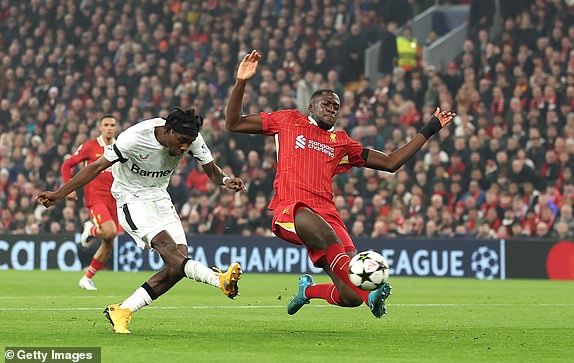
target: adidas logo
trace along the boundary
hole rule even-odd
[[[296,143],[295,148],[305,149],[306,147],[306,138],[302,135],[300,135],[296,137]]]

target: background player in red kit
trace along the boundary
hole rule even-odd
[[[113,180],[111,169],[103,172],[84,187],[84,195],[85,205],[89,210],[91,220],[85,221],[81,241],[82,245],[86,247],[94,237],[101,239],[101,244],[95,253],[85,274],[78,283],[80,287],[89,290],[96,290],[91,278],[102,268],[112,252],[114,239],[118,233],[122,231],[118,221],[116,203],[110,191]],[[72,175],[72,171],[76,165],[81,164],[85,166],[97,160],[103,155],[105,146],[113,144],[115,140],[114,136],[117,130],[117,121],[113,115],[104,115],[99,119],[100,136],[81,145],[75,153],[62,164],[61,171],[64,182],[68,182]],[[68,199],[78,199],[75,191],[68,195]]]
[[[351,258],[357,251],[333,202],[332,177],[355,166],[394,172],[418,151],[429,138],[452,120],[454,113],[437,110],[424,128],[408,143],[389,154],[365,147],[353,140],[343,131],[335,131],[334,126],[340,106],[340,100],[333,90],[323,89],[316,91],[312,96],[308,107],[309,117],[293,109],[269,113],[241,115],[245,83],[255,75],[261,54],[254,50],[243,59],[238,68],[236,82],[230,94],[226,115],[226,127],[231,131],[256,134],[275,135],[278,162],[274,186],[276,194],[268,208],[274,211],[272,230],[279,237],[289,242],[307,246],[309,256],[314,265],[323,268],[334,283],[315,285],[310,275],[301,275],[298,294],[288,304],[288,313],[292,315],[313,298],[319,298],[337,306],[354,307],[366,303],[375,317],[381,318],[386,312],[385,302],[392,290],[388,282],[373,292],[364,291],[352,285],[348,277],[348,266]]]

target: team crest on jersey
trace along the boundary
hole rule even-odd
[[[336,136],[338,136],[334,133],[331,133],[330,136],[330,142],[335,143],[336,143]]]
[[[139,158],[142,160],[144,160],[148,159],[148,158],[150,154],[144,154],[146,155],[139,154]]]

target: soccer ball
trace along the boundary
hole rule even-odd
[[[366,251],[364,252],[360,252],[351,259],[349,267],[349,279],[354,285],[365,291],[371,291],[375,290],[388,280],[389,276],[389,266],[385,258],[377,252],[371,251]]]

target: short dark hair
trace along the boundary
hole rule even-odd
[[[165,132],[172,130],[179,133],[187,135],[196,137],[200,130],[203,123],[203,117],[195,112],[195,109],[191,108],[186,110],[177,107],[169,113],[166,119],[165,128]]]
[[[117,121],[116,117],[112,114],[105,114],[100,117],[98,122],[100,123],[106,118],[112,118]]]
[[[319,89],[312,94],[311,99],[312,100],[316,97],[326,93],[331,93],[336,94],[336,92],[332,89],[322,88],[324,89]]]

